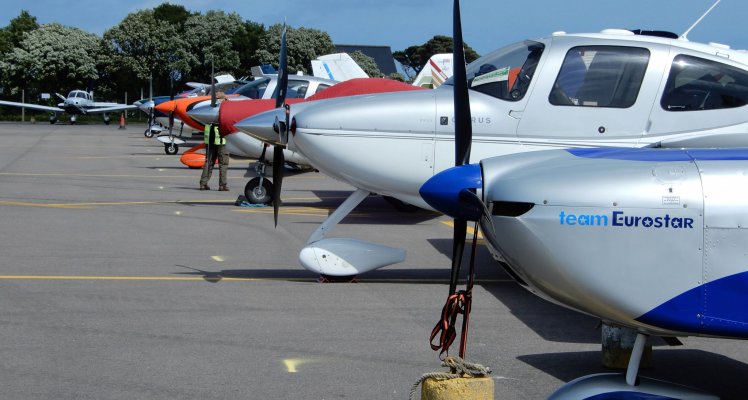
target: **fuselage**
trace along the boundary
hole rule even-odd
[[[614,30],[596,34],[555,34],[549,38],[515,43],[483,57],[468,66],[471,108],[473,121],[472,160],[513,153],[555,148],[616,146],[627,147],[696,145],[701,146],[748,146],[748,115],[744,106],[748,100],[748,55],[719,45],[707,45],[668,38],[634,35],[627,31]],[[418,194],[418,187],[435,173],[454,165],[453,87],[449,81],[434,91],[363,96],[315,102],[294,115],[296,132],[289,138],[289,147],[302,153],[314,166],[330,176],[371,192],[392,196],[409,203],[429,209]]]
[[[658,335],[673,336],[691,335],[748,338],[748,313],[743,306],[748,299],[744,244],[747,237],[745,204],[748,194],[743,184],[748,166],[748,149],[576,149],[567,151],[540,152],[491,158],[481,161],[482,193],[493,224],[481,223],[488,249],[507,263],[517,281],[535,294],[566,307]]]

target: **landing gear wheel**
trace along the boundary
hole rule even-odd
[[[165,144],[164,150],[167,155],[174,155],[178,153],[178,145],[173,143],[169,143],[171,144]]]
[[[150,127],[144,131],[144,136],[147,138],[151,138],[155,135],[154,134]]]
[[[244,193],[245,197],[250,204],[270,204],[273,199],[273,184],[266,178],[262,180],[262,185],[260,185],[260,177],[255,177],[248,182],[245,186]]]
[[[400,200],[393,197],[387,196],[382,196],[384,200],[393,206],[397,211],[404,212],[416,212],[419,208],[410,204],[404,202]]]

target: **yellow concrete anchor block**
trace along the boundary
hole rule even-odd
[[[494,400],[494,380],[490,377],[468,377],[449,379],[426,378],[422,383],[421,400],[463,400],[467,399],[476,400]]]

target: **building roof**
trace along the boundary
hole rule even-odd
[[[374,59],[380,71],[386,76],[397,72],[390,46],[364,45],[355,45],[339,44],[335,46],[337,52],[353,53],[353,52],[358,51]]]

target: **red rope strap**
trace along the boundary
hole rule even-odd
[[[461,290],[450,295],[447,300],[441,314],[441,318],[432,330],[430,338],[430,345],[433,351],[440,350],[440,359],[442,354],[447,353],[449,349],[456,337],[456,330],[455,325],[458,314],[465,314],[465,309],[469,310],[472,294],[463,290]],[[438,334],[439,338],[438,344],[434,344],[434,340]]]
[[[463,314],[460,348],[459,353],[460,358],[465,358],[466,345],[468,329],[469,315],[471,310],[472,296],[472,289],[474,284],[475,268],[474,262],[477,244],[478,225],[476,222],[476,227],[474,231],[471,253],[470,268],[466,288],[467,289],[458,291],[449,295],[445,305],[442,310],[441,318],[432,330],[430,338],[430,345],[433,351],[440,350],[440,357],[445,353],[448,355],[449,348],[456,338],[456,332],[455,323],[458,315]],[[439,340],[438,344],[434,344],[434,340],[439,334]]]

